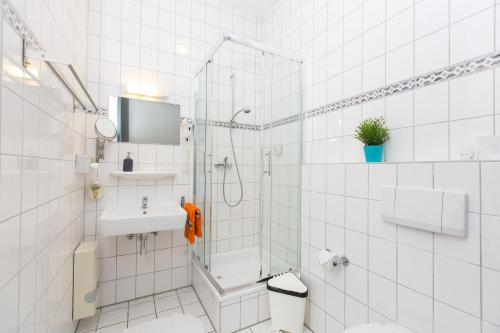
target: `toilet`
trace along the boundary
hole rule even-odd
[[[386,324],[388,325],[383,325],[376,323],[371,323],[369,324],[365,324],[356,326],[348,329],[343,332],[346,333],[414,333],[414,332],[396,323]]]
[[[158,319],[151,320],[130,328],[124,329],[121,333],[192,333],[204,333],[205,331],[203,323],[200,319],[189,314],[175,314],[170,316]]]

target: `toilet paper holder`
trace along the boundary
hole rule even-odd
[[[343,256],[335,255],[332,259],[332,263],[333,267],[338,267],[336,266],[341,265],[345,266],[349,264],[349,260],[346,256],[342,255]]]

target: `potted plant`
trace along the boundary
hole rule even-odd
[[[355,132],[355,138],[364,143],[364,150],[365,158],[368,163],[373,162],[382,162],[383,158],[384,147],[383,145],[389,138],[389,131],[386,126],[384,118],[380,117],[378,118],[370,118],[362,121],[358,126]]]

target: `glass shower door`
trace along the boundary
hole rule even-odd
[[[299,259],[300,197],[301,157],[301,100],[300,95],[301,73],[301,64],[276,55],[264,54],[263,79],[263,110],[262,179],[262,236],[263,254],[262,259],[263,275],[272,275],[299,268]]]
[[[195,153],[194,194],[194,201],[199,207],[203,213],[203,238],[195,243],[194,252],[197,259],[207,270],[210,270],[211,248],[212,198],[212,132],[212,127],[209,121],[209,116],[208,112],[210,100],[210,95],[212,92],[212,82],[211,73],[207,64],[198,75],[196,79],[195,94],[195,128],[194,145],[196,146]]]

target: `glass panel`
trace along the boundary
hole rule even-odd
[[[223,292],[254,283],[261,278],[297,268],[299,264],[299,246],[301,134],[300,64],[278,56],[274,56],[255,49],[227,42],[216,53],[197,78],[195,145],[195,201],[205,213],[204,237],[195,247],[195,255],[210,273],[209,277],[217,288]],[[283,119],[296,115],[295,121],[286,123]]]
[[[196,257],[203,266],[208,269],[210,265],[210,246],[212,211],[211,208],[211,151],[212,131],[207,122],[207,94],[210,88],[210,75],[206,67],[196,76],[195,93],[195,121],[194,142],[195,148],[194,161],[195,165],[194,178],[194,201],[200,208],[204,214],[203,233],[203,238],[195,243],[194,251]]]
[[[264,173],[263,185],[266,193],[263,204],[268,207],[264,209],[265,219],[269,219],[268,225],[269,239],[269,273],[272,275],[297,268],[299,263],[300,200],[301,154],[301,128],[300,121],[284,122],[265,130],[265,134],[264,157],[264,170],[268,170],[270,164],[271,175]],[[269,70],[265,67],[265,72],[270,76],[265,80],[268,87],[265,94],[266,112],[270,113],[271,124],[291,117],[300,115],[301,110],[300,87],[300,64],[278,56],[266,55],[265,65],[272,64]]]

